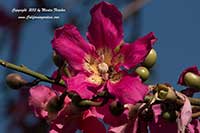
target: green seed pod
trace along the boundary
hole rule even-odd
[[[191,72],[187,72],[184,77],[184,81],[187,86],[195,88],[200,89],[200,76],[197,75]]]
[[[141,64],[143,65],[148,68],[154,67],[153,66],[156,62],[157,58],[157,54],[155,50],[153,49],[151,49],[151,50],[145,59],[145,61]]]
[[[20,75],[16,73],[12,73],[8,75],[7,74],[6,81],[7,84],[10,88],[15,89],[19,89],[28,83],[27,82],[27,81],[22,78],[21,75]]]
[[[61,58],[63,57],[61,57],[57,54],[56,53],[54,50],[53,55],[53,60],[54,64],[58,67],[60,67],[64,64],[64,60]]]
[[[145,67],[141,66],[137,68],[135,72],[139,75],[142,80],[145,81],[147,80],[150,74],[148,69]]]

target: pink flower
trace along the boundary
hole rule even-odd
[[[100,2],[91,9],[91,22],[88,28],[87,37],[89,41],[88,43],[80,34],[75,26],[67,24],[62,27],[58,28],[55,32],[54,38],[52,42],[53,49],[66,60],[69,64],[78,74],[75,76],[66,80],[68,86],[68,90],[78,93],[82,98],[90,99],[99,91],[106,89],[122,103],[131,103],[133,104],[143,99],[148,90],[146,85],[142,84],[141,80],[134,75],[128,75],[127,72],[123,72],[122,68],[129,69],[135,66],[144,61],[145,58],[151,49],[153,44],[156,40],[156,39],[153,33],[149,33],[149,34],[139,39],[132,43],[124,43],[123,39],[122,16],[121,14],[115,6],[106,2]]]
[[[47,120],[50,124],[51,130],[50,128],[50,133],[62,133],[66,132],[69,133],[73,133],[78,129],[79,129],[87,133],[95,133],[93,132],[100,133],[105,133],[106,131],[104,126],[89,109],[85,110],[86,109],[79,108],[72,104],[70,99],[66,96],[64,100],[64,102],[62,108],[56,112],[52,112],[52,108],[48,108],[48,103],[55,99],[56,95],[56,93],[52,90],[46,86],[39,85],[39,86],[32,87],[30,90],[30,97],[29,104],[33,109],[37,117],[43,118],[47,119]],[[55,107],[57,106],[52,106]]]
[[[69,102],[67,106],[65,108],[58,116],[55,120],[51,122],[51,126],[50,133],[75,133],[78,129],[84,132],[85,133],[106,133],[106,130],[102,122],[99,121],[94,114],[92,114],[90,110],[86,110],[84,111],[79,108],[78,108]]]
[[[56,95],[49,87],[41,85],[37,85],[39,86],[35,86],[31,88],[30,87],[29,93],[30,91],[29,103],[29,107],[30,105],[33,109],[36,116],[42,118],[48,118],[48,110],[47,112],[46,107],[48,103],[52,98],[56,96]]]
[[[188,98],[184,95],[182,93],[176,92],[176,94],[184,103],[180,110],[180,112],[178,112],[178,115],[176,121],[173,121],[171,122],[164,119],[163,119],[161,115],[163,111],[161,107],[161,104],[157,104],[152,106],[152,107],[154,114],[154,119],[153,121],[149,123],[150,131],[154,133],[155,131],[156,133],[159,132],[166,133],[171,132],[169,133],[185,132],[185,130],[191,119],[192,111],[191,105]]]
[[[111,125],[115,127],[122,125],[128,122],[128,109],[124,110],[121,114],[117,115],[112,114],[111,110],[110,112],[110,107],[112,103],[112,102],[116,102],[117,101],[109,100],[108,103],[101,107],[96,107],[92,109],[93,113],[99,118],[101,119],[107,124]]]
[[[109,133],[140,133],[138,132],[144,133],[148,133],[148,129],[147,128],[148,124],[147,121],[145,121],[141,118],[140,117],[137,113],[138,113],[136,108],[139,108],[137,107],[136,106],[142,107],[145,104],[140,105],[136,105],[126,104],[126,110],[122,113],[124,114],[119,117],[121,117],[121,119],[118,118],[118,120],[115,118],[116,123],[119,123],[117,124],[112,124],[113,123],[115,123],[113,122],[111,122],[113,119],[109,120],[111,123],[111,127],[110,125],[109,129]],[[123,115],[124,115],[126,119],[123,120]]]
[[[187,133],[199,133],[200,131],[200,120],[198,119],[193,119],[188,125],[186,129]]]
[[[154,114],[154,120],[151,122],[149,124],[150,131],[153,133],[177,133],[178,131],[178,127],[176,122],[169,122],[163,119],[161,115],[162,111],[161,106],[160,104],[155,104],[157,105],[153,105],[152,107]]]

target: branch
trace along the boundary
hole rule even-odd
[[[66,87],[66,86],[63,80],[61,80],[58,82],[57,82],[49,77],[45,75],[31,70],[23,65],[18,66],[14,64],[7,62],[1,59],[0,60],[0,65],[7,68],[18,71],[19,72],[21,72],[36,78],[41,80],[42,81],[50,83],[55,84]]]
[[[103,101],[97,101],[87,100],[83,100],[78,103],[78,106],[86,107],[87,106],[98,106],[96,107],[101,106],[102,106],[106,103],[107,103],[108,100],[106,99],[101,100]]]
[[[196,106],[200,106],[200,98],[196,98],[188,97],[189,100],[192,106],[193,104],[196,108]],[[144,102],[148,102],[153,99],[154,96],[148,96],[148,94],[145,98]],[[176,99],[176,103],[179,105],[183,105],[184,103],[182,100],[178,99]]]
[[[200,112],[197,112],[192,114],[192,118],[196,118],[200,117]]]
[[[123,11],[122,10],[123,18],[124,20],[128,18],[128,17],[138,11],[140,10],[138,9],[140,9],[146,4],[151,1],[149,0],[136,0],[132,2],[125,7]]]

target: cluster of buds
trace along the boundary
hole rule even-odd
[[[140,77],[143,81],[146,81],[149,77],[150,73],[148,69],[151,69],[154,65],[156,62],[157,58],[157,54],[155,50],[153,49],[151,49],[151,50],[147,56],[142,64],[142,66],[137,67],[135,71]]]

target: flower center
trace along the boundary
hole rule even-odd
[[[98,69],[100,73],[107,73],[109,69],[108,65],[106,63],[102,62],[103,63],[98,64]]]
[[[91,75],[88,79],[89,81],[98,85],[100,85],[102,82],[102,77],[96,74]]]

